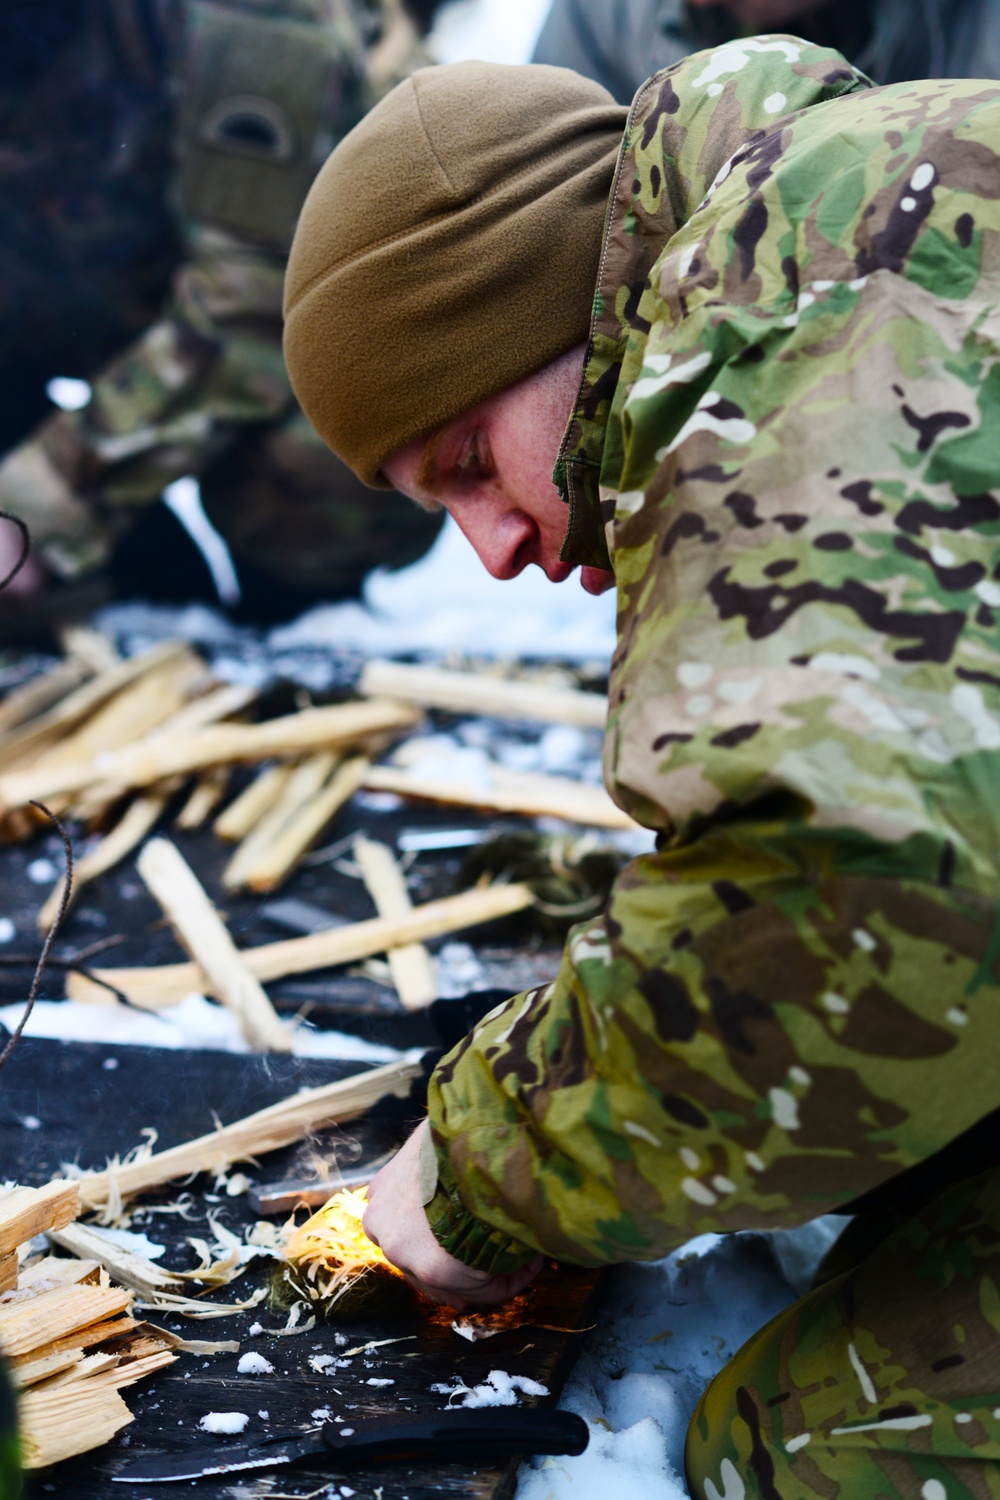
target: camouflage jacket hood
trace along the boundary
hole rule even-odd
[[[443,1245],[470,1263],[499,1270],[537,1251],[584,1263],[659,1256],[699,1231],[790,1225],[841,1205],[928,1157],[1000,1104],[1000,1086],[980,1061],[1000,1044],[996,782],[1000,769],[1000,451],[1000,330],[995,281],[1000,247],[1000,86],[940,81],[875,90],[837,55],[784,36],[739,41],[689,59],[645,84],[631,113],[610,208],[584,379],[557,469],[571,505],[566,556],[615,568],[620,609],[605,742],[605,780],[617,802],[658,835],[657,850],[623,870],[602,918],[571,933],[558,979],[488,1017],[434,1074],[429,1097],[440,1179],[428,1216]]]

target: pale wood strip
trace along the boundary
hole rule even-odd
[[[396,919],[375,918],[303,937],[241,950],[241,956],[251,972],[264,982],[290,975],[350,963],[407,943],[428,940],[510,915],[534,905],[534,895],[527,885],[515,884],[473,890],[417,906],[409,917]],[[206,981],[196,963],[152,967],[95,970],[95,975],[120,989],[134,1006],[158,1010],[180,1002],[187,994],[202,987]],[[67,976],[67,996],[78,1001],[101,1004],[116,1003],[108,990],[77,973]]]
[[[173,844],[163,839],[153,839],[144,847],[137,861],[137,871],[162,908],[180,942],[208,978],[210,993],[233,1011],[249,1044],[258,1050],[291,1052],[291,1039],[261,985],[249,969],[193,871]]]
[[[276,838],[253,858],[234,868],[235,860],[222,876],[227,889],[248,889],[262,894],[274,890],[288,877],[303,856],[319,838],[340,809],[363,784],[371,763],[366,756],[348,758],[333,773],[328,783],[300,808]]]
[[[567,778],[513,772],[499,767],[491,785],[459,781],[423,775],[417,770],[385,766],[372,767],[365,783],[366,787],[420,800],[522,815],[555,817],[586,826],[620,830],[633,830],[639,826],[624,812],[616,806],[603,788],[573,781]]]
[[[147,1159],[116,1166],[80,1179],[81,1198],[87,1210],[102,1207],[113,1191],[124,1199],[179,1178],[203,1171],[217,1171],[231,1164],[288,1145],[319,1129],[362,1116],[381,1099],[391,1096],[405,1097],[421,1071],[420,1062],[402,1059],[325,1086],[301,1091],[276,1104],[204,1136],[154,1154]]]
[[[255,725],[217,725],[174,735],[159,736],[115,751],[101,753],[93,759],[50,768],[33,768],[0,776],[0,813],[25,805],[29,800],[43,800],[105,782],[127,787],[145,786],[170,776],[197,771],[219,763],[262,760],[278,756],[294,757],[322,749],[340,750],[379,735],[411,728],[416,721],[415,710],[389,701],[368,700],[363,702],[311,709]]]
[[[215,821],[212,831],[227,841],[236,842],[243,839],[266,814],[280,796],[294,772],[295,763],[274,765],[263,768]]]
[[[414,910],[405,879],[392,851],[387,845],[360,836],[354,843],[354,856],[379,916],[386,918],[403,918]],[[389,948],[387,956],[392,979],[402,1004],[409,1010],[423,1009],[437,997],[437,984],[434,966],[427,948],[421,942]]]
[[[607,718],[608,704],[605,695],[564,688],[552,688],[542,684],[498,679],[486,675],[382,660],[374,660],[367,663],[362,672],[360,685],[362,693],[395,698],[456,713],[477,714],[603,729]]]

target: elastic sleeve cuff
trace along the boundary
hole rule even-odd
[[[524,1244],[471,1215],[462,1202],[446,1149],[435,1139],[438,1178],[436,1190],[425,1208],[430,1228],[444,1249],[468,1266],[492,1274],[503,1274],[515,1271],[532,1259],[537,1252]]]

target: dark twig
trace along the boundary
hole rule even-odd
[[[72,895],[74,861],[71,841],[61,822],[49,809],[39,802],[32,801],[30,805],[42,812],[56,828],[63,842],[66,860],[66,870],[59,910],[46,938],[36,966],[24,1013],[0,1055],[0,1070],[4,1066],[21,1036],[32,1011],[39,990],[51,949],[65,918]]]
[[[0,593],[10,584],[20,571],[27,561],[31,548],[31,536],[27,524],[20,518],[5,511],[0,511],[0,519],[6,520],[18,528],[21,535],[22,548],[20,556],[10,571],[0,582]]]

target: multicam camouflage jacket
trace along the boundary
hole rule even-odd
[[[995,1058],[1000,1040],[1000,444],[1000,85],[940,82],[873,89],[837,55],[785,37],[741,41],[694,57],[648,81],[633,104],[611,201],[585,377],[557,470],[571,507],[565,557],[615,569],[620,606],[605,748],[605,780],[619,804],[658,834],[657,851],[625,867],[602,918],[572,932],[557,980],[496,1010],[435,1071],[429,1097],[439,1180],[427,1216],[443,1246],[474,1266],[507,1270],[537,1251],[582,1264],[658,1257],[698,1232],[790,1226],[837,1207],[924,1160],[1000,1104]]]
[[[386,91],[428,58],[401,0],[168,0],[171,45],[163,85],[176,97],[174,190],[181,226],[180,257],[164,305],[142,336],[92,375],[92,397],[82,410],[53,415],[0,464],[0,505],[28,520],[38,554],[56,576],[71,580],[101,566],[130,520],[181,475],[208,476],[206,507],[235,547],[266,566],[281,561],[288,577],[315,583],[339,551],[356,563],[355,533],[370,528],[368,500],[358,516],[357,487],[309,430],[294,401],[281,353],[281,298],[286,258],[299,210],[317,170],[334,145]],[[244,442],[251,449],[228,476],[219,466]],[[412,508],[399,505],[395,520],[404,532]]]

